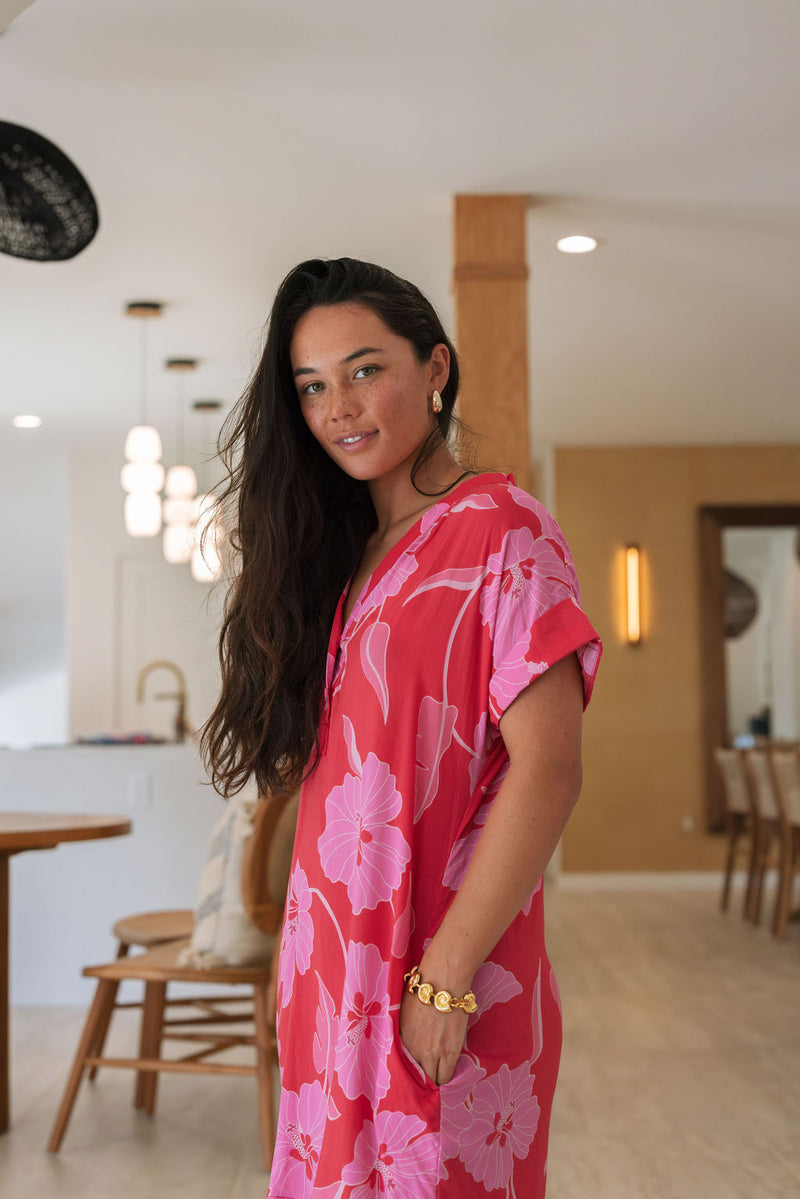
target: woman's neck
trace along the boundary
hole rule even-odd
[[[434,505],[465,473],[452,457],[446,446],[442,444],[421,467],[416,476],[416,487],[411,479],[411,471],[408,467],[394,474],[370,481],[369,488],[378,523],[371,539],[378,543],[400,527],[411,524],[428,508]]]

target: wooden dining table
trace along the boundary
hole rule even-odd
[[[9,863],[11,856],[22,852],[56,848],[61,842],[91,840],[125,835],[131,831],[131,821],[121,817],[89,814],[0,811],[0,1133],[5,1132],[10,1125],[9,984]]]

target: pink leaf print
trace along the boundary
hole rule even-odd
[[[534,986],[532,1005],[533,1050],[531,1063],[535,1063],[540,1055],[543,1047],[543,1034],[541,1000],[541,960],[539,964],[536,982]]]
[[[405,959],[410,939],[414,925],[414,914],[411,900],[412,895],[410,886],[408,886],[406,902],[402,912],[395,922],[392,940],[391,953],[394,958]]]
[[[454,890],[458,889],[461,885],[479,839],[482,827],[487,819],[491,804],[486,802],[476,812],[471,823],[476,826],[457,840],[450,853],[443,877],[443,884]]]
[[[559,1012],[560,1014],[562,1010],[560,994],[553,968],[551,965],[549,982],[551,993],[554,999]]]
[[[426,695],[421,702],[418,720],[416,747],[415,811],[414,818],[415,824],[433,801],[438,787],[441,760],[451,743],[458,708]]]
[[[381,707],[384,723],[388,720],[389,696],[386,680],[386,656],[390,633],[390,628],[385,622],[377,621],[368,628],[361,641],[360,650],[362,667],[364,675],[375,691]]]
[[[533,528],[537,537],[542,535],[543,529],[543,518],[549,517],[552,524],[552,518],[549,513],[536,499],[520,489],[512,488],[511,494],[517,506],[529,511],[533,515],[527,518],[528,522]]]
[[[473,733],[473,756],[469,765],[470,791],[474,792],[477,786],[485,764],[487,755],[491,744],[490,727],[488,721],[488,714],[483,711]]]
[[[450,853],[443,877],[443,884],[453,890],[458,890],[462,883],[482,830],[478,828],[471,830],[456,841]]]
[[[397,1111],[381,1111],[376,1114],[374,1122],[366,1121],[355,1142],[353,1161],[343,1168],[342,1178],[345,1184],[352,1187],[350,1199],[420,1199],[434,1199],[439,1161],[439,1137],[426,1131],[426,1125],[416,1116]]]
[[[467,509],[496,509],[498,505],[495,502],[488,494],[479,494],[471,496],[452,507],[452,512],[457,513]]]
[[[476,1084],[473,1096],[471,1123],[461,1136],[460,1157],[468,1171],[489,1190],[506,1188],[513,1172],[514,1158],[524,1159],[528,1155],[538,1127],[540,1107],[533,1090],[534,1081],[525,1062],[513,1071],[504,1063],[498,1072]]]
[[[328,1080],[332,1074],[335,1047],[336,1017],[333,1000],[317,972],[316,974],[319,992],[319,1001],[316,1013],[315,1032],[312,1049],[315,1070]]]
[[[370,752],[363,765],[363,778],[348,774],[341,785],[331,791],[325,802],[326,825],[317,843],[323,870],[330,882],[344,882],[355,914],[376,907],[379,902],[389,900],[398,885],[410,858],[411,850],[400,829],[390,823],[400,811],[402,799],[388,766]]]
[[[281,1007],[286,1007],[291,997],[296,969],[300,974],[305,974],[309,967],[314,940],[314,926],[310,911],[312,896],[305,871],[296,865],[289,882],[279,962],[279,983],[281,998]]]
[[[389,1090],[390,1076],[387,1061],[393,1034],[389,1005],[388,978],[389,964],[383,961],[377,946],[371,944],[349,943],[345,971],[345,984],[335,1054],[335,1067],[341,1088],[349,1100],[363,1094],[375,1105]]]
[[[470,591],[482,580],[485,574],[485,567],[481,566],[466,568],[451,568],[428,577],[426,581],[415,590],[404,602],[404,606],[420,594],[437,588],[446,587],[455,590]]]
[[[407,581],[418,568],[418,563],[414,554],[410,550],[403,553],[371,590],[368,597],[370,609],[383,603],[386,598],[391,598],[398,594]]]
[[[300,1197],[311,1194],[319,1160],[319,1156],[327,1119],[327,1101],[319,1081],[309,1084],[301,1084],[299,1095],[287,1090],[282,1093],[275,1147],[275,1167],[271,1179],[272,1188],[279,1193]]]
[[[362,771],[362,762],[356,745],[355,734],[352,723],[347,716],[343,716],[343,731],[348,753],[348,759],[350,767],[354,774],[361,775]]]
[[[496,1004],[507,1002],[523,991],[522,985],[512,973],[493,961],[485,961],[474,975],[473,988],[478,1004],[478,1010],[470,1019],[470,1024],[474,1023],[490,1008]]]
[[[524,915],[529,916],[533,900],[538,893],[542,890],[543,884],[543,877],[540,878],[533,891],[526,902],[521,909]]]
[[[412,548],[415,548],[418,543],[424,541],[427,537],[427,535],[442,515],[449,511],[450,504],[446,502],[441,502],[433,507],[428,509],[423,515],[420,522],[420,534]]]

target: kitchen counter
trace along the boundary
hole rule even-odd
[[[86,843],[52,851],[53,857],[43,864],[41,854],[22,855],[12,860],[12,1004],[86,1004],[91,998],[92,984],[80,977],[82,966],[111,959],[116,949],[109,927],[117,917],[146,909],[192,907],[211,829],[223,811],[223,801],[207,783],[195,743],[145,745],[79,745],[0,752],[0,810],[118,814],[133,821],[132,835],[101,845]]]

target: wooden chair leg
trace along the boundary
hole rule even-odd
[[[781,852],[778,884],[773,916],[772,931],[775,936],[780,939],[785,939],[787,930],[793,870],[792,838],[790,831],[781,838]]]
[[[730,818],[728,840],[728,848],[725,865],[723,887],[721,899],[721,912],[728,909],[732,877],[737,843],[741,826],[736,814],[732,814]]]
[[[743,902],[742,913],[743,919],[749,920],[753,902],[753,896],[757,869],[758,851],[758,840],[757,829],[753,827],[751,839],[751,846],[748,864],[748,871],[747,882]]]
[[[165,1005],[166,983],[146,981],[140,1040],[139,1057],[147,1060],[160,1058]],[[134,1106],[150,1116],[154,1115],[157,1095],[158,1072],[151,1070],[137,1072]]]
[[[98,984],[67,1083],[59,1110],[56,1117],[48,1144],[48,1151],[52,1153],[58,1152],[69,1121],[82,1078],[86,1058],[93,1055],[101,1028],[107,1027],[114,1004],[115,986],[110,980],[100,979]]]
[[[113,1001],[108,1011],[106,1020],[102,1028],[98,1030],[98,1042],[93,1048],[90,1056],[101,1056],[104,1048],[110,1022],[114,1007],[116,1003],[116,998],[119,984],[114,982],[114,990]],[[129,947],[125,942],[119,942],[116,957],[118,959],[128,956]],[[93,1081],[97,1074],[98,1066],[91,1066],[88,1075],[89,1081]]]
[[[748,916],[751,922],[757,925],[760,921],[764,877],[770,842],[770,834],[764,821],[759,820],[755,832],[755,841],[756,845],[753,881]]]
[[[272,1072],[275,1059],[272,1034],[267,1012],[267,986],[257,985],[254,989],[254,1012],[256,1045],[259,1122],[262,1162],[265,1170],[270,1171],[274,1151],[275,1127],[272,1082]]]
[[[766,867],[762,860],[758,865],[753,898],[752,923],[756,926],[760,924],[762,907],[764,878],[766,871]]]
[[[151,1018],[151,1007],[148,1001],[152,996],[145,984],[142,1004],[139,1037],[139,1046],[138,1055],[140,1059],[146,1057],[146,1047],[149,1037],[148,1024]],[[139,1111],[144,1108],[147,1077],[147,1072],[138,1070],[135,1078],[133,1107]]]

